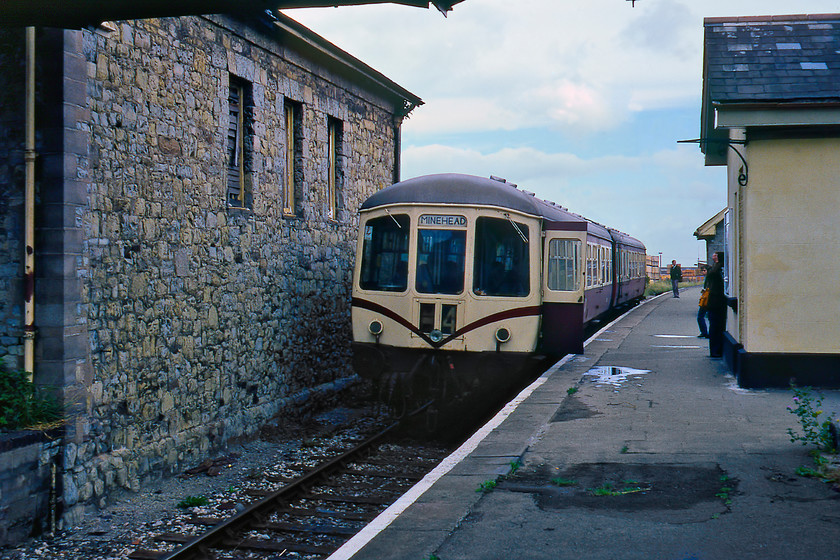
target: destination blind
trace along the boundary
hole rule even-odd
[[[419,227],[448,227],[467,228],[467,221],[464,216],[456,215],[421,215],[419,219]]]

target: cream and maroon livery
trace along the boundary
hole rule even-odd
[[[644,245],[628,236],[595,223],[499,179],[453,174],[423,176],[397,183],[371,196],[361,207],[360,230],[353,284],[353,323],[354,367],[361,376],[376,379],[397,375],[412,384],[429,369],[456,377],[459,388],[492,379],[493,384],[513,379],[530,359],[582,351],[584,326],[616,306],[630,304],[644,296]]]

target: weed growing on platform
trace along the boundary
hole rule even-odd
[[[517,460],[513,460],[509,462],[510,468],[510,470],[507,476],[509,477],[515,475],[515,474],[523,465],[522,461]]]
[[[799,441],[804,445],[814,444],[819,450],[831,453],[835,453],[833,438],[831,432],[831,426],[834,419],[831,415],[825,414],[822,408],[822,396],[818,393],[813,393],[810,387],[799,388],[795,386],[791,386],[794,395],[793,404],[787,407],[789,412],[797,416],[802,430],[801,434],[788,427],[787,432],[793,442]]]
[[[650,491],[651,487],[649,486],[642,486],[639,482],[631,480],[624,480],[620,488],[609,482],[605,483],[598,488],[590,489],[591,494],[595,496],[620,496],[634,493]]]
[[[488,493],[495,489],[498,483],[494,480],[488,480],[479,484],[478,489],[477,487],[476,492],[483,493]]]
[[[579,391],[578,387],[577,387],[574,386],[567,389],[567,394],[570,396],[574,394]]]
[[[576,486],[578,483],[578,481],[572,479],[568,479],[560,477],[551,479],[551,483],[557,486],[563,487]]]
[[[729,494],[733,491],[733,488],[726,485],[731,479],[726,475],[720,476],[720,481],[722,485],[718,493],[715,494],[715,496],[723,501],[724,505],[729,506],[733,503]]]
[[[204,506],[209,504],[208,498],[202,495],[198,496],[189,496],[177,504],[177,507],[184,509],[192,507]]]

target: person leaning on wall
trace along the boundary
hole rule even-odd
[[[727,300],[724,290],[724,283],[722,269],[724,261],[724,252],[717,252],[712,255],[713,264],[706,276],[703,288],[709,290],[708,300],[706,308],[709,321],[709,343],[710,357],[715,358],[723,357],[723,334],[725,329]]]

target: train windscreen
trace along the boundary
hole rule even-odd
[[[525,297],[530,293],[530,268],[528,242],[529,226],[507,219],[481,217],[476,220],[474,275],[473,292],[478,295],[492,296]]]
[[[364,227],[364,239],[359,284],[362,289],[367,290],[393,292],[402,292],[407,289],[408,267],[409,217],[401,214],[379,217],[368,220]]]
[[[459,294],[463,291],[464,285],[466,230],[430,229],[418,229],[417,270],[415,286],[417,292],[431,294]]]

